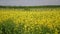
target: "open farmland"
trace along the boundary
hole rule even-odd
[[[14,9],[10,8],[12,9],[4,8],[5,9],[1,8],[0,9],[0,34],[60,34],[60,8],[38,8],[32,9],[34,8],[30,9]]]

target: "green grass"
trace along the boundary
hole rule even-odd
[[[14,29],[16,25],[14,24],[12,20],[8,19],[8,20],[3,21],[0,26],[1,26],[0,31],[1,29],[0,33],[1,32],[0,34],[13,34],[14,33]]]

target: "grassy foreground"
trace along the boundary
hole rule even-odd
[[[49,9],[42,9],[44,10],[40,9],[33,9],[29,10],[17,9],[0,9],[0,34],[60,34],[60,8],[53,8],[55,9],[49,8],[51,9],[47,8]]]

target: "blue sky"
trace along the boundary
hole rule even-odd
[[[60,0],[0,0],[0,5],[4,5],[7,6],[5,5],[17,6],[33,6],[46,5],[60,5]]]

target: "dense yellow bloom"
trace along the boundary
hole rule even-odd
[[[13,10],[11,9],[11,10],[5,10],[5,11],[4,10],[0,10],[0,22],[6,21],[5,20],[10,19],[16,24],[17,27],[19,26],[18,24],[20,23],[24,23],[25,24],[23,29],[25,29],[25,32],[29,32],[31,28],[33,32],[34,31],[34,28],[36,28],[36,31],[37,29],[41,29],[41,27],[39,25],[42,25],[48,27],[51,30],[55,29],[55,34],[58,34],[58,30],[57,29],[55,29],[58,26],[60,25],[60,10],[58,11],[57,10],[52,10],[52,11],[51,10],[33,10],[33,9],[31,11],[19,10],[18,8],[17,10]],[[37,27],[34,26],[37,25]],[[39,32],[39,33],[42,33],[42,32]],[[49,34],[48,32],[46,34]],[[39,26],[39,27],[38,26]],[[38,27],[38,28],[37,28]],[[16,28],[15,28],[16,29]]]

